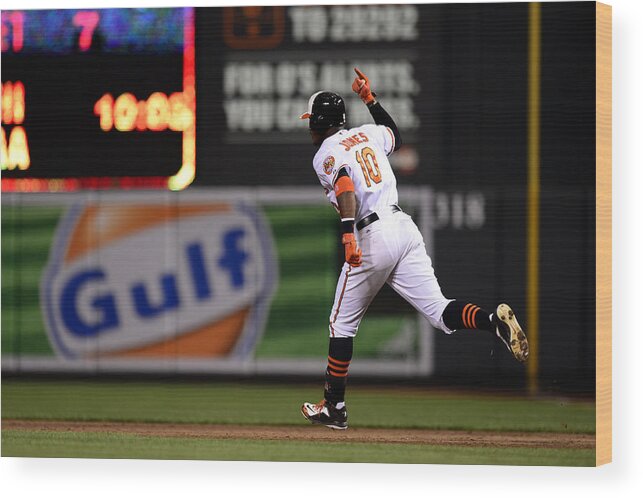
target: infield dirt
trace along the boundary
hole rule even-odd
[[[145,436],[150,436],[210,439],[246,439],[259,440],[336,442],[444,445],[474,447],[513,448],[595,449],[595,436],[591,434],[461,431],[414,429],[350,428],[345,431],[335,431],[322,427],[228,425],[196,424],[98,422],[3,419],[2,430],[56,431],[65,432],[92,432],[130,434]]]

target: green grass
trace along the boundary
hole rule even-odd
[[[179,459],[289,461],[342,462],[470,464],[594,466],[595,456],[594,450],[575,450],[553,449],[444,447],[428,445],[315,442],[292,441],[208,440],[189,438],[152,437],[103,433],[73,433],[6,430],[2,432],[2,456],[41,457]]]
[[[311,386],[281,386],[244,383],[219,383],[181,384],[67,381],[63,382],[44,382],[4,379],[2,383],[2,418],[197,423],[295,425],[306,424],[298,411],[302,401],[316,401],[321,398],[322,384]],[[465,430],[532,431],[574,433],[595,433],[595,409],[592,403],[498,397],[451,396],[418,390],[372,389],[353,386],[346,397],[353,427],[388,427]]]

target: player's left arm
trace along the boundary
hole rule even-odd
[[[352,266],[356,267],[361,265],[362,250],[357,247],[357,243],[354,234],[354,227],[356,212],[356,201],[354,184],[345,168],[342,168],[338,173],[335,181],[334,188],[342,224],[342,243],[345,249],[345,260]]]
[[[368,77],[358,69],[354,68],[357,75],[352,85],[353,91],[358,94],[367,107],[376,124],[385,126],[389,128],[393,134],[394,139],[393,150],[396,151],[402,146],[402,140],[399,130],[394,120],[376,99],[370,87],[370,83]]]

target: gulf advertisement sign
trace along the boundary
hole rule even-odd
[[[78,204],[70,208],[58,226],[47,267],[41,282],[41,301],[50,342],[58,355],[67,358],[110,357],[246,358],[251,355],[263,332],[265,319],[276,282],[277,271],[271,234],[260,213],[251,205],[227,203],[175,203],[152,204]]]

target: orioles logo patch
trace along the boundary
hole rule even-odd
[[[324,160],[323,164],[323,168],[325,173],[329,175],[331,174],[335,164],[335,159],[333,156],[329,156]]]

